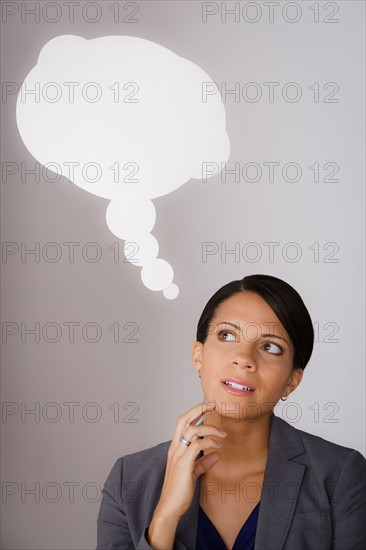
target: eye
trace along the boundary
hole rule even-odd
[[[218,335],[219,340],[228,341],[236,341],[236,339],[235,335],[231,332],[226,330],[223,330],[219,332]],[[230,336],[232,337],[230,340]],[[229,337],[226,337],[227,336]]]
[[[263,345],[263,348],[270,353],[277,355],[281,355],[283,352],[282,348],[272,342],[268,342]]]

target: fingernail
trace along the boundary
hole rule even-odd
[[[228,435],[227,432],[226,432],[222,430],[220,430],[221,433],[225,435]]]

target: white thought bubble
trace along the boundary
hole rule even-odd
[[[226,115],[219,91],[207,73],[192,62],[151,41],[131,36],[105,36],[89,40],[73,35],[61,35],[49,41],[40,52],[37,65],[28,73],[20,89],[17,100],[16,116],[19,132],[26,147],[36,160],[55,173],[61,174],[83,189],[100,197],[110,200],[106,213],[106,221],[110,231],[120,239],[136,244],[136,252],[126,256],[132,265],[141,266],[141,281],[150,290],[161,290],[167,299],[176,299],[180,289],[173,283],[174,271],[167,261],[157,257],[159,245],[151,233],[156,220],[156,211],[152,199],[163,196],[177,189],[191,179],[202,179],[204,163],[215,163],[222,168],[229,158],[230,144],[225,127]],[[210,90],[209,98],[204,96],[203,89]]]

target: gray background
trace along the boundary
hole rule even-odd
[[[159,256],[171,262],[181,292],[176,300],[167,301],[160,292],[149,291],[140,281],[140,269],[123,261],[123,241],[120,241],[120,262],[114,263],[110,246],[118,240],[109,232],[104,218],[108,201],[87,193],[64,178],[54,184],[28,175],[22,183],[19,174],[2,181],[2,242],[26,243],[28,248],[56,241],[62,248],[62,257],[55,263],[29,256],[23,263],[19,253],[2,260],[2,322],[14,322],[20,331],[2,343],[2,402],[20,412],[2,418],[2,549],[84,549],[96,546],[96,520],[100,503],[100,490],[116,458],[170,439],[178,416],[202,399],[200,384],[191,363],[191,350],[198,318],[208,298],[223,284],[251,273],[268,273],[285,279],[299,291],[319,329],[319,338],[301,384],[286,404],[277,405],[274,412],[297,427],[365,453],[364,281],[364,2],[358,1],[329,3],[339,8],[337,24],[323,22],[332,9],[319,2],[320,21],[315,24],[310,2],[297,2],[303,14],[297,23],[287,23],[277,7],[274,21],[269,23],[268,10],[261,1],[262,17],[258,22],[236,21],[232,15],[222,22],[219,13],[202,23],[202,2],[138,2],[137,23],[122,22],[128,12],[120,1],[121,21],[114,23],[111,2],[98,2],[103,16],[94,24],[81,17],[82,1],[71,24],[63,2],[58,2],[63,15],[56,24],[29,16],[22,23],[20,12],[2,23],[2,81],[21,83],[35,63],[43,44],[59,34],[76,34],[88,38],[124,33],[155,41],[202,67],[217,83],[258,82],[264,94],[257,104],[227,96],[225,105],[231,152],[227,168],[256,161],[264,168],[261,180],[255,183],[216,176],[205,183],[193,179],[176,191],[154,201],[158,216],[153,232],[160,244]],[[2,161],[34,165],[34,160],[23,145],[15,123],[16,95],[2,103],[3,121]],[[21,322],[27,325],[57,323],[63,328],[60,340],[52,344],[42,335],[38,344],[31,335],[21,342]],[[299,182],[285,182],[279,170],[271,184],[262,163],[267,162],[298,162],[303,172]],[[221,251],[239,246],[240,258],[218,253],[202,261],[202,247],[205,242],[216,243]],[[298,82],[303,96],[296,104],[284,100],[280,92],[286,82]],[[91,242],[98,243],[103,257],[96,264],[82,258],[81,248]],[[91,344],[82,335],[81,327],[94,321],[102,331],[100,341]],[[329,161],[339,165],[338,182],[323,181],[328,172],[321,168]],[[337,103],[324,103],[326,82],[338,83]],[[256,262],[247,261],[245,245],[255,241],[263,256]],[[302,254],[298,262],[288,261],[295,249],[282,254],[288,242],[296,242]],[[280,82],[273,104],[262,82]],[[337,243],[336,264],[324,260],[332,250],[322,248],[329,242]],[[127,322],[139,325],[135,343],[123,341],[130,332]],[[72,264],[63,242],[79,242]],[[309,166],[320,162],[320,181],[316,184]],[[272,262],[264,242],[279,242]],[[66,322],[77,322],[74,342],[70,342]],[[39,423],[31,413],[21,418],[20,409],[40,409]],[[320,83],[320,102],[315,102],[309,85]],[[109,327],[118,321],[122,333],[117,343]],[[69,402],[77,403],[73,423],[69,416]],[[320,261],[314,261],[313,243],[319,243]],[[101,418],[92,422],[98,407]],[[77,484],[71,497],[70,483]],[[62,417],[52,423],[57,411]]]

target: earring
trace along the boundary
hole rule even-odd
[[[199,372],[198,370],[197,375],[201,378],[200,370]]]
[[[284,401],[286,400],[288,396],[286,395],[285,397],[281,397],[281,400]]]

